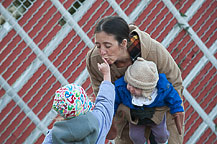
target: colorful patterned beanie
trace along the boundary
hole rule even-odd
[[[70,84],[69,84],[61,88],[56,91],[53,103],[53,109],[59,113],[60,115],[66,119],[68,119],[73,118],[86,113],[89,111],[92,111],[94,107],[94,103],[91,102],[86,93],[82,87],[74,83]]]

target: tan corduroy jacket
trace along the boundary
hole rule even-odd
[[[182,84],[182,79],[180,70],[178,66],[170,54],[163,45],[158,42],[150,37],[147,33],[138,29],[138,27],[134,26],[130,26],[131,33],[134,32],[139,36],[141,48],[141,56],[145,59],[151,61],[152,61],[157,65],[158,71],[159,73],[163,73],[166,74],[167,79],[172,83],[174,87],[178,92],[181,98],[183,97],[181,95],[183,87]],[[96,47],[92,48],[94,49],[89,50],[89,51],[86,58],[86,62],[88,73],[89,71],[90,78],[95,95],[97,95],[99,88],[99,86],[103,79],[103,77],[99,70],[98,71],[97,63],[102,63],[103,61]],[[113,82],[125,74],[127,67],[119,68],[117,68],[115,64],[111,64],[111,70],[112,82]],[[164,114],[168,109],[169,108],[161,107],[163,108],[159,108],[159,112],[156,112],[153,117],[154,121],[154,122],[159,123],[163,118]],[[126,122],[122,121],[121,126],[119,123],[117,128],[118,130],[118,136],[121,137],[123,128]],[[128,121],[133,123],[128,115],[126,118]],[[126,109],[121,111],[128,111],[125,113],[129,113],[130,112]],[[118,116],[118,110],[117,112],[117,118]]]

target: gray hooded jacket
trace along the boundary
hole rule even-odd
[[[56,144],[63,144],[61,143],[70,144],[95,144],[98,136],[99,130],[99,126],[98,121],[94,115],[91,113],[89,112],[84,115],[78,116],[80,117],[73,118],[69,120],[66,120],[58,122],[55,123],[52,131],[52,135],[53,143]]]

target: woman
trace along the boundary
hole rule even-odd
[[[103,18],[96,26],[95,31],[95,42],[96,46],[88,52],[86,59],[87,68],[90,75],[92,85],[95,95],[98,93],[100,83],[103,79],[102,74],[98,71],[97,63],[101,63],[103,62],[102,58],[106,59],[106,61],[111,65],[111,70],[112,82],[123,76],[128,66],[131,65],[138,56],[142,57],[149,61],[153,61],[157,65],[158,73],[164,73],[169,81],[170,81],[181,97],[183,87],[182,84],[181,72],[174,60],[167,50],[158,42],[150,37],[146,32],[139,30],[137,26],[132,25],[128,25],[125,20],[118,16],[111,16]],[[129,144],[130,142],[128,129],[128,125],[127,121],[130,122],[130,116],[126,114],[125,119],[121,119],[117,115],[116,121],[122,122],[117,125],[118,135],[116,138],[116,143],[118,144],[125,143]],[[167,109],[167,126],[170,133],[169,143],[182,143],[183,137],[179,135],[172,117]],[[129,112],[124,110],[124,106],[119,106],[117,113],[124,111],[129,114]]]

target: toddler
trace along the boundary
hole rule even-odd
[[[157,68],[155,63],[150,61],[145,60],[139,56],[136,61],[130,66],[128,68],[124,76],[119,79],[115,81],[116,94],[115,103],[115,114],[118,107],[121,103],[126,106],[130,109],[130,118],[133,122],[129,122],[129,134],[132,141],[136,144],[141,144],[146,142],[145,135],[145,130],[146,126],[150,127],[153,134],[157,143],[163,143],[167,142],[169,135],[166,125],[166,111],[158,112],[159,116],[156,116],[157,111],[155,110],[158,108],[164,107],[166,106],[170,108],[170,112],[174,117],[175,122],[180,136],[182,132],[183,114],[184,110],[182,105],[182,101],[177,91],[173,87],[171,83],[166,78],[165,74],[158,74]]]
[[[98,63],[98,67],[104,77],[104,81],[101,83],[100,88],[98,94],[96,98],[95,104],[89,100],[89,99],[83,88],[75,83],[69,84],[61,88],[56,91],[53,103],[53,109],[61,116],[60,121],[55,121],[53,128],[49,131],[44,140],[43,144],[53,144],[51,143],[58,144],[66,143],[83,144],[101,144],[105,143],[106,136],[111,126],[112,121],[114,112],[115,86],[111,83],[110,68],[108,64],[105,59],[103,64]]]

